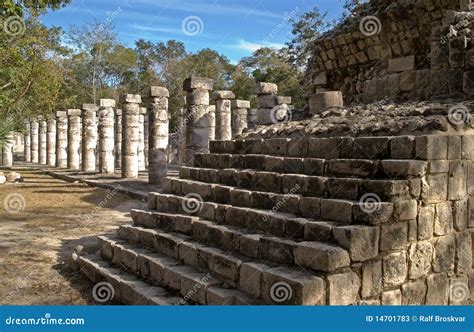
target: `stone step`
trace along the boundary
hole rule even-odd
[[[258,154],[276,156],[327,159],[366,159],[373,160],[396,159],[437,160],[451,159],[448,149],[453,150],[457,145],[461,144],[462,152],[470,149],[469,136],[463,137],[461,142],[461,136],[448,138],[448,136],[436,135],[426,135],[422,136],[368,137],[342,137],[320,138],[309,137],[293,138],[249,139],[226,141],[210,141],[210,152],[220,154]]]
[[[380,200],[392,202],[399,200],[405,200],[419,197],[421,193],[421,179],[405,180],[382,180],[347,178],[315,176],[310,176],[298,174],[284,174],[273,172],[231,169],[221,169],[217,170],[205,168],[187,167],[180,167],[180,179],[212,184],[217,184],[254,191],[269,192],[279,194],[301,195],[311,197],[344,199],[351,200],[358,200],[368,193],[378,196]],[[195,183],[182,181],[186,188],[191,189]]]
[[[188,199],[183,201],[184,206],[195,203],[192,198],[202,202],[217,203],[225,206],[230,205],[236,208],[246,208],[246,213],[241,217],[259,221],[265,216],[283,213],[293,215],[281,217],[296,219],[300,217],[312,219],[319,221],[333,221],[351,224],[363,224],[376,225],[391,222],[410,220],[416,219],[417,207],[417,200],[404,200],[393,203],[384,201],[376,194],[365,195],[358,201],[352,200],[306,197],[295,194],[276,194],[267,192],[253,191],[227,186],[173,178],[167,178],[167,183],[163,192],[173,195],[186,197]],[[164,199],[160,204],[167,204],[178,204],[178,202],[168,202]],[[206,211],[215,207],[215,205],[204,205]]]
[[[137,247],[136,244],[144,244],[135,242],[132,240],[138,240],[134,237],[140,229],[134,229],[130,226],[121,228],[118,233],[119,240],[109,237],[99,237],[102,256],[106,259],[134,274],[152,283],[179,293],[181,297],[180,304],[207,304],[211,305],[224,304],[258,304],[258,301],[249,297],[235,289],[228,288],[223,288],[224,282],[212,276],[208,271],[183,264],[177,257],[176,259],[165,254],[156,254],[156,247],[151,251],[143,247]],[[226,296],[219,299],[218,294]]]
[[[121,269],[114,267],[110,264],[100,259],[91,259],[87,257],[79,256],[78,261],[81,270],[93,283],[106,282],[111,286],[106,286],[102,289],[112,292],[101,295],[114,294],[110,300],[116,299],[121,302],[133,305],[179,305],[182,299],[174,294],[169,292],[164,288],[151,285],[139,279],[135,276]]]
[[[272,172],[286,174],[298,174],[314,176],[368,178],[375,178],[404,179],[416,177],[421,177],[427,173],[428,162],[417,160],[382,160],[360,159],[324,159],[274,156],[259,154],[214,154],[197,154],[195,158],[195,166],[217,170],[234,169]]]
[[[117,252],[119,257],[117,259],[132,267],[137,266],[137,274],[146,275],[157,283],[162,284],[169,288],[179,290],[184,299],[189,298],[199,304],[268,304],[295,304],[300,305],[321,304],[325,302],[323,279],[304,271],[296,271],[290,268],[280,267],[276,268],[266,264],[243,261],[218,249],[186,241],[179,242],[177,259],[152,253],[145,249],[137,249],[131,250],[132,246],[102,237],[102,254],[113,260]],[[149,244],[150,236],[142,238],[144,232],[159,233],[151,230],[129,226],[121,228],[120,235],[129,242],[142,241],[138,244],[160,252],[163,246],[158,239]],[[289,285],[294,296],[282,302],[270,295],[275,284],[283,282]],[[167,233],[169,240],[174,236]],[[229,281],[229,277],[234,278],[235,282]],[[206,287],[196,287],[197,283]],[[176,242],[181,239],[175,237]],[[124,251],[128,257],[124,258]]]
[[[122,226],[118,235],[121,239],[135,240],[139,243],[160,253],[176,259],[180,259],[179,248],[183,246],[188,250],[193,252],[192,257],[203,257],[203,260],[197,260],[192,265],[206,268],[226,279],[230,283],[238,281],[238,269],[241,264],[253,258],[236,253],[240,250],[240,238],[231,238],[234,248],[224,251],[214,246],[206,245],[207,239],[210,235],[206,232],[213,229],[205,229],[199,221],[196,226],[196,231],[192,236],[186,237],[176,233],[166,233],[156,229],[148,229],[132,226]],[[339,247],[319,242],[296,242],[279,238],[266,236],[258,239],[254,237],[251,239],[252,243],[244,242],[244,245],[254,246],[245,250],[253,250],[252,256],[256,252],[259,260],[290,266],[297,265],[317,271],[331,272],[350,265],[349,255],[347,251]],[[219,264],[216,268],[212,260],[219,253]],[[148,239],[141,239],[135,235],[148,236]],[[303,253],[311,256],[303,258]],[[226,267],[222,270],[222,265]]]
[[[311,268],[320,271],[331,271],[336,268],[343,267],[342,263],[333,264],[330,256],[328,261],[314,262],[310,265],[301,264],[297,261],[295,251],[299,252],[307,243],[316,240],[329,240],[333,237],[340,246],[334,250],[334,246],[323,243],[316,243],[317,248],[312,248],[312,256],[316,257],[318,253],[334,253],[338,255],[334,257],[349,257],[341,247],[348,249],[350,256],[359,261],[372,257],[373,252],[367,252],[365,256],[356,251],[362,247],[369,247],[378,250],[379,235],[378,227],[373,227],[362,225],[343,225],[337,226],[333,223],[315,222],[309,223],[304,220],[289,220],[279,215],[275,217],[263,211],[203,202],[200,207],[193,211],[185,212],[186,204],[190,201],[186,198],[172,195],[154,194],[153,200],[155,205],[151,209],[158,208],[159,212],[185,214],[191,212],[207,220],[213,220],[216,224],[236,227],[240,228],[239,232],[244,234],[256,230],[273,236],[257,237],[239,236],[248,242],[251,238],[254,252],[258,252],[259,257],[285,264],[292,264],[291,259],[295,259],[294,264]],[[311,241],[299,242],[289,239],[288,232],[298,232]],[[196,222],[196,232],[207,233],[202,222]],[[212,230],[219,233],[222,229],[217,228]],[[241,250],[236,245],[234,250]],[[358,233],[358,237],[350,235]],[[272,255],[274,249],[279,250]],[[282,236],[272,235],[277,234]]]
[[[248,257],[271,261],[283,264],[294,265],[294,252],[306,242],[313,242],[322,250],[331,251],[338,254],[334,257],[347,257],[347,252],[340,247],[347,249],[353,261],[363,261],[373,258],[377,255],[379,236],[379,231],[377,227],[369,226],[352,226],[326,222],[313,222],[302,219],[296,220],[272,219],[273,227],[269,227],[267,231],[256,230],[216,223],[205,219],[192,216],[151,211],[133,210],[132,215],[134,226],[170,232],[185,234],[195,241]],[[320,265],[318,270],[327,272],[343,267],[342,263],[338,264],[330,261]],[[352,232],[357,233],[358,237],[346,239],[345,235]],[[362,252],[356,250],[369,247],[373,249]],[[283,228],[280,233],[273,230]],[[285,228],[287,234],[282,236]]]

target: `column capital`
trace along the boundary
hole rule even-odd
[[[243,100],[232,100],[231,102],[232,108],[236,108],[249,109],[251,107],[250,102],[251,101]]]
[[[112,107],[113,109],[116,105],[116,101],[113,99],[100,99],[100,108],[107,108]]]
[[[213,90],[214,81],[212,79],[193,76],[184,80],[183,85],[183,90],[186,91],[197,89],[208,90],[208,91]]]
[[[81,116],[82,111],[79,109],[68,109],[67,111],[67,115],[70,116]]]
[[[273,83],[270,83],[260,82],[256,84],[254,88],[254,93],[258,95],[276,95],[278,92],[278,85]]]
[[[232,91],[224,90],[220,90],[213,92],[212,96],[213,100],[224,99],[235,99],[236,96],[235,95]]]
[[[152,97],[164,97],[168,98],[169,96],[169,91],[167,88],[163,87],[156,86],[152,86],[150,87],[149,96]]]
[[[93,104],[83,104],[82,109],[82,110],[87,111],[89,111],[96,112],[98,109],[97,105]]]
[[[123,103],[134,103],[139,104],[142,102],[141,97],[140,95],[128,94],[122,94],[120,97],[120,102]]]

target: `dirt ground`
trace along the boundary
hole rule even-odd
[[[133,208],[142,207],[146,204],[117,193],[87,186],[79,183],[70,183],[55,179],[36,171],[18,170],[24,178],[24,183],[0,185],[0,304],[19,305],[70,305],[95,304],[91,293],[93,284],[81,274],[70,269],[67,264],[71,253],[79,245],[95,244],[95,236],[99,234],[112,233],[119,225],[130,223],[129,211]]]

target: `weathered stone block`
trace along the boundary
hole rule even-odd
[[[337,274],[328,276],[329,305],[349,305],[354,304],[357,302],[359,290],[361,285],[359,277],[353,272],[347,272],[349,273]]]
[[[333,229],[333,234],[338,244],[342,247],[349,251],[352,261],[365,261],[369,259],[374,258],[378,255],[379,245],[379,228],[372,226],[363,226],[355,225],[353,226],[349,226],[337,227]]]
[[[416,155],[418,159],[429,160],[440,160],[447,159],[448,153],[448,141],[447,136],[431,135],[426,136],[420,136],[416,137]]]
[[[311,268],[316,270],[329,272],[342,267],[350,265],[349,253],[341,248],[320,243],[310,242],[302,242],[297,244],[294,253],[295,263],[299,265]]]
[[[427,281],[427,288],[426,305],[447,305],[449,296],[449,281],[445,273],[440,274],[433,274],[428,276]]]
[[[435,208],[432,204],[424,207],[420,207],[418,218],[418,240],[430,240],[433,236],[433,232],[435,213]]]
[[[388,287],[394,286],[398,286],[404,283],[406,279],[408,272],[408,268],[406,254],[405,250],[400,252],[396,252],[388,255],[383,258],[383,271],[384,285]]]
[[[402,301],[401,290],[397,289],[392,291],[387,291],[383,293],[382,294],[382,299],[381,301],[382,305],[394,305],[398,306],[401,305]]]
[[[426,176],[426,181],[423,186],[422,192],[422,196],[423,200],[427,203],[435,203],[442,202],[447,200],[448,188],[448,174],[434,174]]]
[[[446,235],[448,236],[439,237],[434,243],[433,269],[436,272],[445,272],[450,271],[454,269],[455,257],[455,239],[454,235]]]
[[[279,304],[288,305],[292,304],[307,305],[325,304],[325,292],[324,281],[318,277],[305,274],[285,268],[281,267],[267,270],[263,272],[261,296],[267,304]]]
[[[420,281],[410,282],[402,286],[402,305],[423,305],[425,302],[425,298],[427,290],[427,286],[423,280],[418,280]]]
[[[339,200],[325,199],[321,199],[321,218],[331,221],[338,221],[350,223],[352,219],[352,214],[353,202],[349,201]]]
[[[381,227],[380,246],[380,250],[383,251],[395,249],[402,249],[406,247],[408,236],[408,222],[399,222],[397,223],[382,225]]]
[[[183,90],[186,91],[196,89],[209,90],[207,91],[213,90],[214,81],[212,79],[197,77],[192,77],[184,80],[183,85]]]
[[[379,260],[377,261],[363,264],[362,269],[362,285],[361,294],[363,298],[368,298],[378,296],[382,290],[382,262]]]
[[[214,100],[221,99],[233,99],[235,98],[235,94],[231,91],[223,90],[213,91],[212,97]]]
[[[167,98],[169,97],[169,93],[168,89],[164,87],[152,86],[150,87],[149,96],[152,97],[159,98],[163,97]]]
[[[140,95],[126,94],[124,94],[120,96],[120,102],[123,103],[132,103],[139,104],[142,102],[141,97]]]
[[[235,109],[250,109],[251,105],[250,101],[244,100],[232,100],[231,103],[232,108]]]
[[[239,285],[242,290],[248,294],[256,297],[258,299],[261,295],[261,284],[263,273],[268,269],[267,265],[250,263],[246,263],[241,265],[240,272]]]
[[[412,55],[412,56],[389,59],[388,64],[388,71],[391,72],[399,72],[416,69],[415,68],[415,56]]]
[[[273,83],[268,83],[260,82],[256,84],[254,89],[254,93],[258,95],[276,95],[278,92],[278,85]]]
[[[451,202],[447,201],[449,202],[444,202],[436,205],[436,212],[434,226],[434,234],[440,236],[449,234],[453,228],[453,212]]]
[[[466,181],[467,177],[467,166],[466,162],[462,161],[451,161],[450,164],[449,176],[448,189],[448,200],[457,200],[461,199],[465,197],[467,193]]]
[[[467,231],[460,233],[456,234],[456,270],[457,274],[467,274],[471,272],[472,264],[473,263],[472,258],[472,241],[470,233]]]
[[[431,265],[433,253],[433,247],[430,242],[426,241],[421,241],[411,245],[408,254],[410,271],[409,269],[409,275],[410,279],[416,279],[421,277],[429,273],[431,269]]]
[[[320,92],[312,95],[309,101],[310,109],[310,114],[316,114],[320,113],[325,109],[329,107],[340,107],[344,106],[343,97],[341,91],[328,91],[324,92]]]

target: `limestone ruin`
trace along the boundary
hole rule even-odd
[[[94,158],[97,145],[96,105],[83,105],[83,111],[58,112],[47,121],[30,118],[25,125],[24,154],[27,163],[47,165],[85,171],[113,174],[117,169],[125,179],[136,179],[143,170],[157,189],[148,194],[148,209],[131,211],[132,224],[119,227],[115,235],[98,237],[97,255],[74,252],[73,260],[93,283],[108,281],[122,303],[167,305],[174,304],[230,305],[253,304],[336,305],[465,305],[469,299],[460,300],[452,295],[455,286],[473,290],[474,170],[473,97],[474,89],[473,5],[470,0],[404,1],[371,0],[359,17],[349,19],[317,40],[304,85],[309,95],[306,110],[294,109],[291,98],[278,95],[278,85],[265,81],[256,84],[257,110],[230,91],[214,91],[211,79],[192,76],[184,81],[185,104],[178,114],[177,144],[179,176],[169,175],[169,90],[152,86],[144,109],[140,95],[126,94],[121,97],[120,111],[113,100],[101,99],[99,114],[99,169]],[[3,149],[3,166],[11,167],[13,160],[10,145]],[[216,106],[210,105],[210,92]]]

